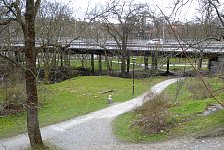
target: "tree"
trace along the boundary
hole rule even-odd
[[[26,64],[25,73],[26,87],[27,103],[26,107],[27,117],[27,129],[30,142],[32,148],[38,147],[42,147],[44,146],[41,135],[39,126],[38,113],[38,98],[37,94],[36,73],[37,75],[36,66],[36,58],[37,52],[35,46],[35,19],[40,6],[41,0],[26,0],[25,2],[18,0],[14,2],[3,0],[4,9],[5,8],[7,8],[10,13],[10,18],[7,18],[7,20],[16,20],[21,27],[23,32],[23,36],[25,45],[25,58]],[[25,9],[21,9],[23,5],[25,5]]]
[[[211,26],[209,28],[213,27],[222,29],[224,26],[224,21],[222,13],[221,14],[223,7],[222,8],[223,5],[218,1],[220,0],[202,0],[198,1],[201,2],[198,8],[201,7],[200,10],[202,10],[201,17],[207,27],[207,25]],[[194,42],[189,45],[192,47],[197,48],[197,45],[200,52],[201,53],[203,53],[203,48],[204,47],[200,48],[201,44],[206,43],[206,45],[210,44],[211,39],[212,40],[219,41],[223,40],[224,35],[223,30],[221,30],[219,31],[221,32],[216,35],[213,34],[209,35],[207,34],[212,30],[208,29],[210,30],[206,30],[205,35],[204,33],[201,35],[205,36],[204,38],[199,41]],[[197,76],[198,75],[204,86],[209,93],[213,99],[223,106],[224,106],[224,105],[214,94],[208,86],[204,80],[199,72],[189,59],[189,57],[185,51],[186,50],[182,49],[183,52],[188,61],[196,72]],[[178,8],[183,8],[183,6],[194,1],[184,0],[176,0],[175,4],[174,5],[174,10],[178,11],[180,9]],[[216,62],[218,58],[217,56],[213,57],[215,56],[209,58],[208,66],[210,66],[209,69],[211,66],[211,64],[210,64],[212,60],[216,60]],[[218,20],[219,21],[215,26],[211,24],[213,21],[217,21]],[[179,41],[181,40],[177,39],[179,43],[181,42]],[[177,38],[177,35],[174,36]],[[221,50],[223,47],[220,48],[220,49]]]
[[[50,71],[54,66],[55,72],[57,67],[56,64],[56,59],[57,55],[62,57],[62,54],[65,58],[66,55],[63,55],[63,51],[61,51],[62,44],[61,43],[66,41],[66,39],[69,40],[73,32],[74,35],[74,29],[68,28],[71,26],[72,22],[71,15],[72,13],[68,5],[69,4],[62,4],[55,1],[56,2],[51,2],[45,1],[47,2],[42,3],[38,15],[37,13],[36,25],[36,29],[38,33],[37,37],[41,43],[43,50],[42,48],[41,58],[44,64],[44,79],[45,83],[49,83],[50,79]],[[51,46],[50,51],[51,49],[51,54],[49,51],[49,46]],[[54,50],[53,54],[52,50]]]
[[[134,30],[136,26],[135,25],[140,21],[139,14],[146,9],[147,5],[141,4],[134,4],[133,1],[128,1],[130,2],[124,1],[118,1],[114,0],[110,5],[112,6],[111,10],[107,13],[99,17],[100,20],[103,24],[105,29],[114,41],[116,41],[117,46],[119,49],[118,56],[121,60],[121,76],[125,76],[126,72],[126,60],[127,62],[127,72],[129,72],[130,59],[130,55],[127,50],[127,46],[130,34]]]

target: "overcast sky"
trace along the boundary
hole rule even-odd
[[[78,17],[84,12],[87,10],[87,6],[91,7],[90,8],[100,4],[104,4],[109,0],[56,0],[58,1],[71,4],[70,6],[76,11],[76,17]],[[149,4],[153,6],[152,7],[157,5],[159,7],[165,12],[165,14],[169,16],[171,13],[174,5],[173,4],[175,0],[135,0],[135,2],[146,3],[151,3]],[[196,12],[195,7],[198,5],[195,3],[190,3],[187,5],[179,11],[178,12],[176,15],[175,20],[185,21],[188,20],[192,19],[196,15],[197,11]],[[223,2],[224,0],[220,0],[218,1]],[[196,1],[198,0],[194,0]],[[156,8],[155,6],[154,8]],[[181,17],[181,20],[180,19]]]

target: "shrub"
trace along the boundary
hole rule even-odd
[[[135,113],[136,113],[138,117],[137,118],[132,125],[133,126],[137,126],[141,128],[143,132],[148,133],[154,134],[157,133],[162,132],[171,127],[172,127],[172,122],[170,121],[171,115],[168,110],[168,109],[173,105],[169,104],[168,96],[166,94],[156,95],[152,100],[148,100],[152,97],[151,96],[150,94],[145,97],[145,100],[147,100],[142,106],[136,109]]]
[[[212,97],[211,96],[211,94],[210,94],[205,86],[202,81],[193,80],[195,81],[193,82],[191,82],[189,86],[188,84],[188,89],[192,94],[192,98],[196,100],[199,99],[203,99]],[[207,86],[210,90],[211,89],[211,85],[207,84]]]
[[[20,72],[16,72],[15,74],[11,74],[5,77],[2,82],[1,86],[0,95],[0,115],[3,115],[14,114],[21,111],[24,111],[24,107],[26,99],[25,90],[25,84],[23,76],[24,75]]]

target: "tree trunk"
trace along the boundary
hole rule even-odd
[[[124,77],[125,77],[126,69],[126,57],[124,56],[122,56],[121,61],[121,76]]]
[[[50,62],[49,51],[45,52],[44,53],[44,80],[45,84],[49,84],[50,78]]]
[[[32,148],[36,147],[40,147],[44,146],[41,135],[39,126],[38,115],[38,98],[37,93],[36,76],[37,72],[36,71],[36,62],[35,41],[35,7],[34,0],[27,0],[26,3],[25,24],[26,24],[23,28],[24,37],[25,41],[25,51],[26,67],[26,71],[25,75],[26,83],[27,104],[27,110],[26,108],[27,114],[27,126],[28,134],[30,142]]]
[[[36,72],[35,59],[33,56],[32,49],[31,51],[32,47],[29,43],[28,45],[27,43],[25,56],[26,58],[26,66],[27,68],[25,76],[26,82],[27,103],[27,128],[31,146],[32,147],[42,146],[43,144],[41,135],[39,127],[38,114],[38,100],[37,93],[36,76],[35,78]]]

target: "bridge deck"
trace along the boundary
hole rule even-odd
[[[148,55],[153,52],[157,52],[160,54],[164,54],[183,55],[183,53],[186,53],[192,55],[198,54],[200,53],[204,55],[209,57],[211,55],[222,55],[224,52],[223,47],[224,49],[224,43],[219,42],[211,43],[205,46],[201,45],[198,44],[194,45],[183,43],[180,44],[176,43],[153,44],[148,44],[143,42],[139,42],[137,43],[128,43],[127,47],[127,51],[130,52],[130,55]],[[103,43],[105,44],[94,43],[79,41],[75,41],[70,44],[62,43],[60,48],[58,47],[61,51],[69,52],[75,54],[81,54],[85,53],[94,54],[100,54],[104,55],[106,50],[107,54],[113,54],[120,51],[120,49],[116,43],[115,42]],[[24,45],[21,41],[16,43],[12,44],[9,46],[2,44],[0,44],[0,50],[3,51],[23,51],[24,49]],[[37,50],[40,51],[44,50],[41,43],[37,41],[36,46]],[[55,49],[55,46],[48,46],[47,48],[51,49]]]

